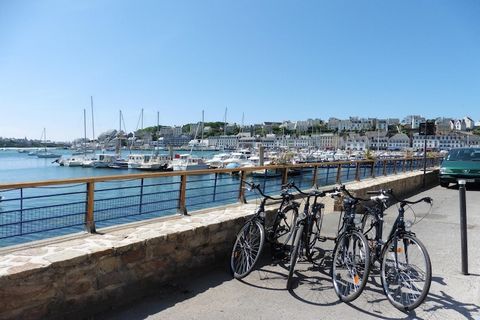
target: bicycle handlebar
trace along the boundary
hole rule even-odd
[[[403,207],[408,204],[412,205],[415,204],[422,202],[427,202],[425,203],[433,204],[433,199],[430,197],[425,197],[415,201],[410,201],[404,200],[400,201],[400,206]]]

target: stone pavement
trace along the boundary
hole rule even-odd
[[[313,265],[307,262],[299,262],[294,287],[290,292],[285,289],[287,270],[283,263],[274,264],[266,255],[258,268],[242,281],[232,279],[228,272],[228,266],[216,267],[202,274],[190,275],[166,288],[161,289],[158,295],[149,297],[133,305],[124,307],[98,316],[102,319],[277,319],[462,319],[480,319],[480,252],[478,245],[480,238],[480,188],[467,191],[468,234],[469,250],[469,276],[461,275],[458,189],[453,188],[447,189],[436,187],[410,198],[415,199],[425,196],[430,196],[435,200],[431,213],[427,204],[414,206],[418,221],[422,216],[426,216],[412,228],[427,247],[432,261],[433,279],[429,295],[424,303],[413,312],[403,313],[394,308],[385,297],[382,290],[378,273],[371,274],[368,284],[361,296],[351,304],[340,303],[335,295],[329,274],[330,264],[329,256],[333,245],[332,241],[320,244],[326,258]],[[330,214],[325,217],[324,229],[333,236],[338,220],[338,214]],[[386,227],[387,232],[396,214],[396,206],[387,210]],[[411,210],[406,216],[413,216]]]

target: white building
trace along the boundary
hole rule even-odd
[[[338,149],[343,147],[343,139],[338,135],[331,133],[324,133],[326,134],[322,134],[312,135],[310,138],[311,142],[311,146],[321,149]]]
[[[389,147],[388,146],[389,139],[386,131],[382,131],[378,130],[379,131],[371,131],[366,133],[366,135],[369,140],[369,147],[373,150],[385,150]]]
[[[209,137],[208,141],[208,145],[216,148],[223,149],[234,149],[238,148],[239,144],[240,137],[235,135],[231,135],[231,136],[227,135],[223,135],[221,136],[217,136]]]
[[[369,140],[367,136],[362,136],[355,134],[353,134],[348,136],[345,141],[345,149],[348,150],[364,151],[368,149],[369,147]]]
[[[416,129],[419,128],[420,123],[426,122],[425,118],[420,116],[421,115],[409,115],[402,120],[402,124],[407,125],[409,125],[412,129]]]
[[[391,137],[388,141],[388,149],[393,150],[403,150],[410,147],[410,140],[408,136],[406,134],[402,133],[398,133]]]

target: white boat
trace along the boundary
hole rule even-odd
[[[197,170],[204,169],[208,169],[208,165],[200,158],[194,157],[193,158],[191,154],[182,154],[177,158],[173,159],[168,167],[176,171]]]
[[[84,160],[82,163],[82,166],[86,167],[103,168],[107,168],[114,163],[117,159],[117,155],[113,154],[97,154],[95,158],[91,159]]]
[[[159,170],[168,166],[169,160],[168,156],[155,155],[137,154],[130,154],[127,161],[129,169],[150,170]]]
[[[213,158],[206,161],[205,161],[207,165],[211,168],[224,168],[225,166],[225,159],[226,161],[229,157],[230,159],[230,154],[225,153],[221,153],[221,154],[214,155]]]
[[[82,166],[86,159],[87,161],[86,157],[83,156],[83,157],[72,156],[72,157],[60,160],[59,163],[61,165],[69,167],[75,167]]]

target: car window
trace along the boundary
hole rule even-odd
[[[478,149],[455,149],[450,151],[447,157],[447,161],[480,161],[480,150]]]

